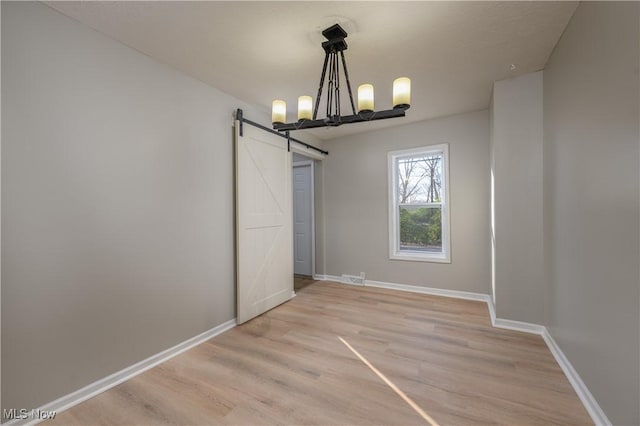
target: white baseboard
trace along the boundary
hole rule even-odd
[[[540,325],[524,322],[503,319],[495,318],[493,322],[494,327],[512,330],[529,333],[540,335],[543,335],[546,329],[545,327]]]
[[[325,275],[317,274],[312,277],[316,280],[325,281],[334,281],[340,283],[341,281],[341,277],[332,275]]]
[[[366,280],[364,285],[367,286],[381,288],[425,294],[447,297],[470,300],[486,302],[489,296],[485,294],[462,291],[441,289],[435,288],[410,285],[384,282],[370,280]]]
[[[489,295],[486,300],[491,320],[492,325],[497,328],[507,329],[517,331],[539,335],[543,335],[546,331],[546,327],[536,324],[526,322],[504,319],[497,318],[495,309],[492,298]]]
[[[236,326],[236,320],[232,319],[209,330],[174,346],[113,374],[99,380],[54,401],[46,404],[34,410],[30,410],[30,417],[34,412],[49,412],[53,411],[58,414],[97,395],[158,365]],[[2,426],[34,425],[40,423],[41,419],[30,418],[24,419],[20,419],[12,420],[2,423]]]
[[[370,280],[365,280],[364,285],[360,284],[342,281],[341,276],[329,275],[316,275],[313,279],[327,281],[334,281],[342,284],[360,286],[365,286],[404,291],[425,294],[462,299],[487,302],[489,296],[485,294],[462,291],[450,290],[402,284],[385,282]]]
[[[542,336],[550,351],[561,368],[587,411],[596,425],[608,426],[612,424],[574,368],[555,341],[545,326],[519,321],[497,318],[495,309],[491,296],[487,294],[432,288],[401,284],[366,280],[364,286],[374,287],[411,292],[469,300],[480,301],[487,303],[492,326],[500,328],[535,334]],[[329,275],[319,275],[314,277],[318,280],[335,281],[342,284],[340,277]]]
[[[604,412],[579,375],[555,341],[545,326],[544,332],[542,336],[554,357],[565,374],[589,414],[596,425],[612,425]]]

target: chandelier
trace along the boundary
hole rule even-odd
[[[298,101],[298,122],[286,123],[286,102],[282,100],[273,100],[272,105],[272,122],[274,130],[285,131],[324,127],[333,127],[345,124],[401,117],[405,116],[405,112],[410,106],[410,79],[406,77],[397,78],[393,83],[393,108],[388,110],[374,111],[374,87],[370,84],[363,84],[358,87],[357,112],[355,105],[344,53],[347,48],[347,44],[345,40],[347,33],[338,23],[324,30],[321,34],[328,40],[321,44],[325,52],[325,57],[315,104],[312,110],[313,98],[310,96],[299,96]],[[350,101],[351,114],[342,116],[341,112],[340,83],[340,63],[344,72],[344,78]],[[317,118],[322,93],[327,75],[328,70],[326,113],[325,118]]]

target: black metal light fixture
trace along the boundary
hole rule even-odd
[[[325,52],[325,57],[317,95],[313,110],[311,109],[313,102],[312,96],[299,96],[298,101],[298,122],[286,123],[286,102],[281,100],[274,100],[272,104],[272,118],[273,128],[279,131],[287,131],[331,126],[400,117],[405,116],[405,112],[410,106],[410,79],[406,77],[397,78],[393,83],[393,109],[380,111],[374,111],[374,90],[372,84],[363,84],[358,87],[358,112],[356,110],[344,53],[347,48],[347,44],[345,40],[347,33],[338,23],[324,30],[321,34],[328,40],[321,44]],[[352,115],[341,116],[340,92],[340,63],[341,61],[349,97]],[[326,114],[325,118],[317,118],[320,100],[327,75],[328,70]]]

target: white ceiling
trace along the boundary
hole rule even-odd
[[[364,82],[375,84],[376,109],[391,109],[392,80],[400,75],[412,78],[412,105],[404,118],[311,131],[318,137],[328,139],[372,129],[487,108],[493,81],[542,69],[561,34],[577,6],[577,2],[275,2],[268,1],[250,2],[105,2],[84,1],[80,2],[48,2],[50,6],[123,43],[240,99],[269,109],[272,99],[287,100],[289,121],[295,120],[298,94],[316,95],[324,54],[320,44],[323,38],[319,32],[338,21],[348,31],[346,58],[353,88]]]

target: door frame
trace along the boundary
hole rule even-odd
[[[298,161],[292,162],[292,180],[293,178],[293,169],[297,167],[303,167],[310,166],[310,189],[311,211],[311,267],[312,279],[316,274],[316,245],[315,230],[316,226],[315,219],[315,167],[314,160],[308,159],[310,160]],[[293,207],[293,201],[292,203],[292,209]],[[295,237],[291,237],[295,240]],[[292,195],[293,197],[293,190]]]

